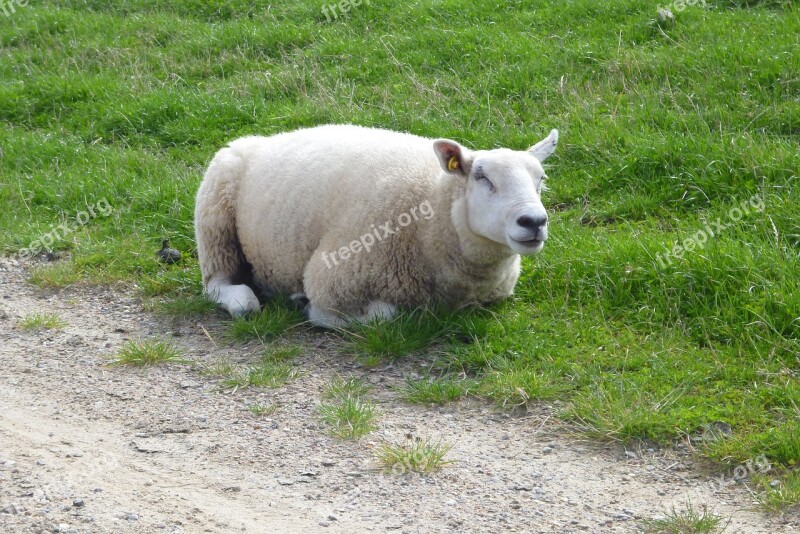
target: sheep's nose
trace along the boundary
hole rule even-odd
[[[534,217],[523,215],[518,218],[516,222],[520,226],[527,229],[531,230],[535,232],[544,226],[547,222],[547,217]]]

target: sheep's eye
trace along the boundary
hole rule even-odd
[[[476,181],[484,181],[488,186],[491,192],[495,192],[496,190],[494,186],[490,180],[484,174],[480,168],[475,172],[474,177]]]

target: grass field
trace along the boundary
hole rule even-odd
[[[444,402],[475,394],[507,407],[543,400],[562,399],[564,417],[598,438],[668,443],[729,423],[732,436],[695,442],[704,456],[732,467],[764,454],[787,486],[768,494],[771,504],[798,501],[800,486],[800,254],[800,6],[790,1],[712,1],[674,9],[675,22],[657,20],[658,2],[645,0],[495,1],[482,0],[370,1],[328,20],[321,0],[276,3],[248,0],[157,2],[153,0],[32,2],[0,16],[0,250],[9,255],[45,244],[69,258],[34,271],[32,281],[45,285],[123,281],[140,288],[144,296],[165,298],[172,313],[207,313],[193,251],[193,197],[208,159],[228,140],[249,133],[268,134],[303,126],[343,121],[456,139],[473,148],[525,148],[557,127],[563,140],[548,166],[551,237],[541,255],[527,260],[514,299],[490,310],[415,312],[385,325],[367,325],[343,335],[342,348],[371,362],[435,350],[438,360],[425,381],[411,384],[405,398],[420,402]],[[183,264],[165,267],[154,259],[164,237],[185,254]],[[261,320],[266,338],[297,320],[289,309],[276,320]]]

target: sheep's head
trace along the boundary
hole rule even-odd
[[[541,163],[555,151],[558,139],[558,130],[552,130],[549,136],[526,151],[513,151],[506,148],[486,151],[470,151],[453,141],[442,138],[434,142],[434,150],[445,172],[467,179],[466,202],[467,224],[473,233],[500,244],[505,244],[515,253],[526,255],[535,254],[541,250],[547,238],[547,214],[541,200],[540,195],[545,174]]]

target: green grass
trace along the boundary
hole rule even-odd
[[[257,417],[272,415],[276,412],[278,408],[277,404],[272,403],[268,404],[258,402],[249,405],[248,408],[253,415]]]
[[[346,379],[338,376],[333,378],[329,384],[327,384],[322,393],[322,397],[326,399],[339,399],[349,397],[363,397],[373,388],[361,378],[351,376]]]
[[[377,428],[374,422],[376,415],[374,403],[357,397],[349,397],[331,402],[323,402],[319,408],[320,418],[332,436],[344,439],[359,439]]]
[[[366,368],[374,368],[384,363],[386,359],[390,360],[454,343],[472,342],[476,337],[485,335],[492,325],[496,326],[498,319],[491,311],[483,308],[469,308],[458,310],[448,310],[441,307],[431,308],[421,308],[399,313],[390,320],[374,320],[367,323],[354,323],[338,330],[344,339],[346,346],[352,351],[360,355],[360,361]]]
[[[21,319],[19,323],[20,327],[27,330],[54,329],[60,329],[66,326],[67,324],[61,317],[54,313],[37,313],[28,315]]]
[[[322,395],[323,401],[318,408],[321,420],[331,435],[343,439],[359,439],[377,428],[374,422],[377,416],[374,403],[364,398],[372,388],[359,378],[351,377],[344,379],[340,377],[336,377],[323,388]]]
[[[178,301],[172,312],[204,310],[192,228],[193,200],[205,166],[218,147],[240,135],[272,133],[329,122],[348,122],[455,139],[475,148],[525,148],[557,126],[562,134],[559,149],[548,162],[550,240],[539,257],[525,259],[514,299],[489,310],[449,312],[416,310],[387,323],[347,328],[340,347],[376,367],[386,358],[436,358],[431,374],[470,380],[468,392],[508,407],[544,400],[562,399],[565,417],[599,438],[670,443],[716,421],[732,425],[732,437],[704,445],[699,453],[730,467],[762,454],[787,474],[800,460],[800,276],[800,151],[800,5],[785,0],[714,0],[676,12],[674,24],[657,23],[656,3],[646,0],[577,0],[569,2],[462,0],[406,2],[387,0],[360,6],[327,23],[320,0],[280,4],[256,1],[158,3],[148,0],[62,2],[43,0],[18,11],[0,23],[0,204],[0,251],[11,255],[45,240],[68,259],[34,269],[31,280],[43,286],[122,282],[139,288],[143,296]],[[232,323],[231,337],[264,341],[296,332],[303,320],[292,307],[278,300],[263,313]],[[165,237],[185,256],[179,265],[161,265],[154,256]],[[443,385],[419,393],[423,403],[453,398],[459,391]],[[727,228],[708,233],[718,219]],[[53,234],[63,224],[73,231]]]
[[[302,348],[298,346],[269,346],[262,352],[258,363],[242,368],[223,365],[217,369],[223,379],[222,383],[225,388],[235,390],[252,387],[260,387],[277,388],[298,377],[302,374],[301,369],[293,364],[293,359],[301,352]]]
[[[208,315],[216,310],[217,305],[202,294],[176,294],[161,300],[155,300],[149,303],[149,309],[160,315],[183,317],[188,317]]]
[[[279,337],[288,333],[305,321],[302,313],[283,300],[278,299],[269,302],[257,313],[235,318],[231,323],[228,330],[228,336],[232,339],[238,341],[245,341],[253,339],[263,341]]]
[[[453,446],[428,439],[418,439],[409,439],[407,443],[397,444],[383,443],[378,446],[374,453],[375,457],[382,468],[395,474],[404,474],[411,472],[429,474],[440,469],[453,461],[444,458]]]
[[[775,512],[781,510],[797,512],[800,508],[800,472],[796,468],[787,472],[781,477],[762,475],[757,475],[755,478],[759,492],[758,497],[759,504],[766,510]]]
[[[723,524],[723,518],[711,511],[704,505],[698,510],[688,503],[686,509],[677,510],[673,507],[663,518],[649,520],[645,521],[646,532],[664,534],[696,534],[719,533],[723,531],[728,524]]]
[[[435,379],[431,378],[419,380],[408,379],[401,391],[401,397],[408,402],[424,404],[445,404],[451,402],[457,401],[466,396],[474,386],[474,381],[468,380],[461,380],[447,377]]]
[[[179,349],[169,342],[153,340],[144,340],[142,341],[129,341],[111,358],[110,363],[114,365],[125,365],[145,367],[159,364],[172,363],[189,363],[189,360],[182,357]]]

